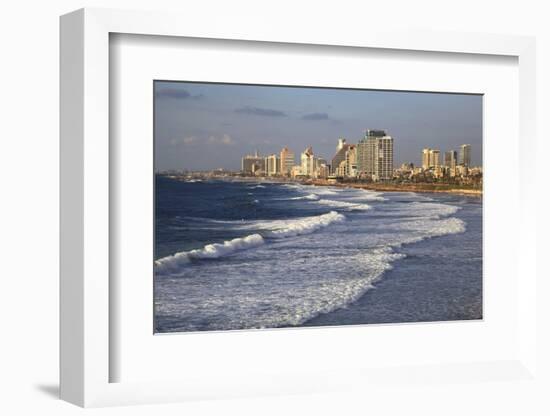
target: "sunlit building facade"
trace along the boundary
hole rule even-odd
[[[393,174],[393,138],[386,134],[385,130],[367,130],[364,138],[359,141],[356,152],[357,174],[361,177],[369,178],[376,181],[381,180],[388,180],[392,178]]]

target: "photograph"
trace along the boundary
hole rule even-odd
[[[248,330],[449,321],[483,320],[483,94],[275,85],[265,85],[157,80],[153,81],[154,132],[154,260],[153,273],[154,303],[154,333]]]

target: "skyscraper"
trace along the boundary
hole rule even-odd
[[[350,177],[355,177],[357,174],[357,149],[356,145],[350,145],[347,150],[345,154],[345,163],[346,161],[345,170],[345,176]]]
[[[422,152],[422,169],[426,170],[432,168],[440,166],[440,150],[428,148],[424,148]]]
[[[280,172],[281,174],[286,176],[290,175],[293,165],[294,167],[295,161],[295,156],[293,152],[291,151],[286,147],[285,147],[281,150],[280,155]]]
[[[430,166],[432,167],[436,167],[440,166],[440,151],[437,149],[432,149],[430,152]]]
[[[338,144],[336,148],[336,152],[331,161],[331,165],[332,173],[338,175],[338,170],[341,163],[343,161],[346,159],[346,153],[350,146],[349,144],[346,144],[346,140],[341,138],[342,139],[338,139]]]
[[[446,167],[453,169],[456,167],[457,163],[457,152],[453,150],[445,152],[445,159],[444,163]]]
[[[266,157],[265,160],[265,171],[268,176],[274,176],[279,174],[280,172],[280,161],[276,154],[272,154],[272,155]]]
[[[471,145],[469,144],[462,144],[460,150],[460,164],[468,168],[471,164]]]
[[[310,145],[301,155],[301,174],[310,177],[314,177],[315,169],[315,162],[312,148]]]
[[[359,141],[356,152],[357,162],[357,170],[359,175],[369,177],[375,180],[389,180],[393,175],[393,138],[387,135],[384,130],[367,130],[364,138]]]
[[[422,152],[422,169],[426,170],[427,169],[430,167],[430,153],[431,149],[429,148],[424,148]]]
[[[337,152],[343,148],[346,144],[346,139],[344,138],[339,138],[338,141],[337,149],[336,150]]]

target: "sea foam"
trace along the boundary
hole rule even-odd
[[[263,235],[257,233],[243,237],[237,238],[221,243],[208,244],[201,249],[197,249],[189,251],[181,252],[168,256],[155,261],[155,272],[159,274],[168,274],[176,272],[182,267],[188,265],[192,259],[206,259],[217,258],[229,255],[239,251],[257,247],[265,243],[265,238],[278,239],[312,233],[335,222],[341,222],[346,219],[344,215],[332,210],[331,212],[317,216],[311,217],[305,217],[289,220],[257,221],[251,222],[240,227],[242,229],[250,228],[263,231]]]
[[[172,274],[190,279],[158,279],[158,318],[167,317],[163,322],[163,331],[180,331],[283,327],[301,325],[314,317],[349,305],[373,287],[376,283],[404,254],[396,252],[402,246],[436,237],[465,232],[467,223],[453,216],[461,207],[448,204],[390,195],[387,202],[376,206],[376,216],[364,215],[350,211],[350,206],[363,205],[348,197],[361,196],[358,190],[347,190],[329,199],[311,200],[319,208],[333,206],[334,210],[321,215],[280,220],[226,221],[223,225],[258,237],[258,245],[239,244],[240,238],[215,246],[215,257],[240,252],[233,262],[205,262],[200,265],[200,271],[193,268],[176,266],[165,273],[157,266],[156,272]],[[320,232],[326,226],[333,232],[311,237],[311,233]],[[188,255],[182,261],[186,266],[194,257]],[[167,262],[164,258],[158,261],[162,266]],[[310,187],[302,193],[308,196]],[[193,252],[205,253],[205,248]]]
[[[262,236],[258,234],[253,234],[248,236],[234,239],[220,243],[208,244],[201,249],[197,249],[185,252],[180,252],[160,259],[155,261],[155,271],[160,274],[164,274],[176,271],[182,266],[188,264],[191,259],[197,259],[218,258],[238,251],[256,247],[265,243]]]
[[[335,208],[339,208],[349,210],[369,210],[373,208],[370,205],[362,203],[352,203],[340,200],[321,199],[316,202],[319,204],[326,205]]]

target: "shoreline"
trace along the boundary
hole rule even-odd
[[[483,191],[479,189],[468,189],[456,188],[442,189],[436,184],[419,184],[409,185],[364,183],[330,183],[325,180],[314,180],[302,183],[318,186],[333,186],[343,188],[352,188],[383,192],[405,192],[428,193],[444,193],[457,194],[471,196],[482,197]]]
[[[329,186],[341,188],[352,188],[368,190],[380,192],[404,192],[427,193],[443,193],[476,197],[482,198],[483,194],[483,189],[457,188],[450,184],[419,183],[413,184],[370,183],[344,182],[330,182],[325,179],[294,180],[289,178],[277,177],[228,176],[218,176],[206,177],[201,177],[200,180],[225,179],[229,178],[233,180],[237,179],[242,181],[253,182],[266,182],[279,183],[298,184],[316,186]],[[189,181],[182,177],[167,175],[167,177],[180,181]],[[194,181],[199,178],[193,178]]]
[[[355,301],[341,308],[314,316],[297,327],[307,327],[322,328],[334,326],[396,324],[427,322],[469,321],[483,319],[482,284],[482,259],[475,260],[472,254],[464,256],[460,265],[440,261],[440,247],[444,247],[448,256],[460,250],[475,250],[472,240],[481,239],[481,220],[472,219],[466,207],[455,215],[469,224],[463,233],[450,234],[429,238],[418,242],[408,243],[394,249],[396,253],[405,254],[404,258],[398,259],[373,282],[374,290],[369,288]],[[445,302],[449,290],[454,291],[454,296],[462,298],[463,302],[457,304]],[[434,266],[437,270],[438,278],[433,280]],[[463,272],[457,274],[457,267]],[[467,204],[478,202],[471,201]]]

